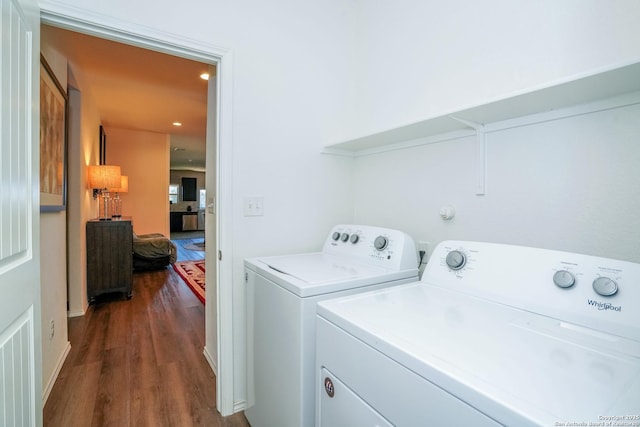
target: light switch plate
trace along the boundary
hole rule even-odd
[[[261,196],[248,196],[244,198],[244,216],[248,217],[249,216],[264,216],[264,198]]]

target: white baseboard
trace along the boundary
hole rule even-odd
[[[217,367],[206,346],[203,351],[204,356],[211,368],[214,373],[214,375],[218,376],[217,371]],[[240,400],[242,401],[237,401],[233,403],[233,413],[236,413],[242,411],[247,408],[247,404],[246,400]]]
[[[67,341],[67,344],[59,359],[55,369],[51,376],[43,393],[42,406],[43,408],[46,403],[59,374],[66,359],[71,349],[71,345],[69,341]]]
[[[73,312],[69,311],[67,312],[67,316],[68,318],[79,317],[83,316],[87,313],[85,311],[81,311]]]
[[[203,351],[203,353],[214,374],[216,377],[218,376],[216,362],[215,364],[214,360],[206,347],[205,347]]]
[[[234,402],[234,413],[237,413],[246,409],[247,409],[247,404],[246,400],[240,400],[242,401]]]

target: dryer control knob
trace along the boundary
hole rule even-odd
[[[575,276],[570,272],[566,270],[559,270],[553,275],[553,280],[556,285],[561,288],[568,288],[572,287],[575,283]]]
[[[388,245],[388,240],[386,237],[382,236],[378,236],[374,241],[374,248],[380,251],[384,250]]]
[[[466,256],[461,251],[455,250],[448,253],[445,260],[448,267],[452,270],[459,270],[463,268],[466,263]]]
[[[332,234],[332,239],[335,241],[339,240],[340,236],[341,236],[340,232],[337,232],[337,231]]]
[[[602,296],[611,296],[617,293],[618,289],[617,283],[613,280],[607,277],[599,277],[594,280],[592,285],[595,292]]]
[[[352,234],[350,240],[352,244],[356,244],[359,240],[359,236],[356,234]]]
[[[341,239],[343,242],[347,242],[349,239],[349,234],[347,233],[342,233],[341,238]]]

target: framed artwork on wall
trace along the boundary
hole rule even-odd
[[[67,97],[66,93],[43,56],[41,54],[40,82],[40,212],[53,212],[66,210],[67,179]]]
[[[197,179],[190,177],[182,177],[181,182],[182,180],[182,201],[197,201]]]

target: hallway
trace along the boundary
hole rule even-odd
[[[249,425],[241,413],[223,419],[215,409],[215,377],[203,355],[205,308],[170,266],[162,270],[135,274],[132,300],[121,299],[117,296],[108,300],[100,300],[89,308],[85,316],[69,319],[69,338],[72,347],[44,409],[44,425],[49,427],[68,426],[214,426],[245,427]]]

